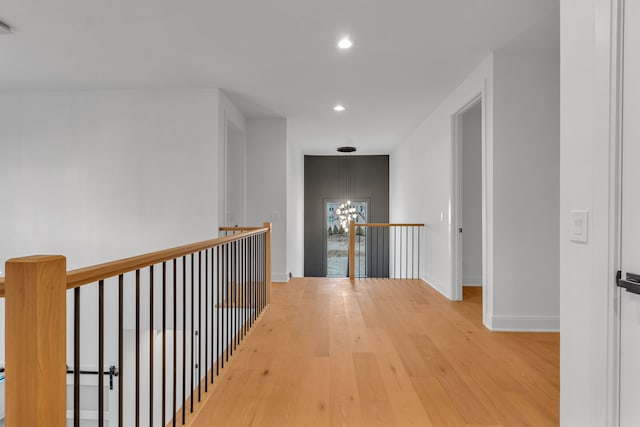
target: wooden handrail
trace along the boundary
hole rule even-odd
[[[263,227],[244,232],[191,244],[132,257],[69,271],[67,274],[67,289],[71,289],[105,279],[123,274],[194,253],[268,231],[268,228]]]
[[[355,226],[358,227],[358,226],[365,227],[422,227],[426,224],[414,223],[356,223]]]
[[[255,230],[263,228],[264,227],[249,227],[231,226],[223,226],[218,228],[221,231],[246,231]]]
[[[253,235],[268,231],[268,227],[220,227],[220,230],[246,230],[241,233],[217,238],[195,243],[114,261],[77,269],[67,272],[67,289],[71,289],[129,272],[203,250],[218,246]],[[5,281],[4,277],[0,277],[0,297],[5,297]]]

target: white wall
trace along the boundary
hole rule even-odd
[[[285,118],[266,118],[264,119],[250,119],[247,124],[247,220],[249,224],[260,225],[267,221],[271,221],[273,226],[272,243],[272,280],[277,281],[288,281],[287,261],[287,123]]]
[[[609,112],[610,56],[610,11],[614,0],[561,0],[561,149],[560,268],[561,348],[560,361],[561,383],[561,425],[568,427],[591,427],[613,425],[612,416],[615,412],[612,398],[615,385],[610,367],[615,340],[610,332],[613,316],[615,286],[613,280],[615,269],[612,259],[613,247],[609,225],[612,202],[611,180]],[[574,209],[589,210],[589,242],[585,244],[571,243],[569,237],[569,212]]]
[[[493,201],[494,226],[493,259],[493,329],[559,330],[559,222],[558,218],[559,202],[559,92],[559,50],[556,44],[549,49],[522,49],[522,39],[515,42],[495,52],[494,73],[494,120],[493,175],[494,184]]]
[[[461,158],[462,172],[462,220],[461,225],[463,229],[462,238],[462,283],[466,286],[477,286],[482,284],[482,107],[481,103],[477,103],[461,115]]]
[[[286,243],[287,247],[287,269],[295,277],[302,277],[304,269],[304,156],[301,150],[291,144],[287,144],[287,239]]]
[[[2,186],[2,208],[0,212],[0,257],[3,266],[7,258],[42,253],[67,255],[67,268],[71,269],[207,239],[217,236],[218,218],[218,89],[204,90],[132,90],[0,93],[0,182]],[[82,291],[82,367],[95,369],[97,362],[96,285],[91,285]],[[114,362],[117,348],[113,345],[117,320],[117,309],[106,312],[106,338],[111,339],[106,356],[108,365]],[[104,287],[108,307],[115,307],[115,283],[111,281]],[[125,328],[132,328],[133,296],[128,294]],[[144,305],[142,312],[142,328],[149,328],[149,305]],[[68,301],[68,330],[72,331],[72,297]],[[4,360],[4,327],[0,339],[0,360]],[[72,333],[68,332],[68,354],[73,354]],[[144,277],[142,291],[144,297],[149,279]],[[4,319],[4,300],[0,300],[0,316]],[[129,277],[125,292],[134,291]]]
[[[216,173],[218,141],[218,90],[124,90],[106,91],[28,93],[0,93],[0,181],[2,185],[2,208],[0,212],[0,260],[37,253],[65,254],[69,269],[209,238],[217,234],[218,178]]]
[[[421,263],[425,280],[450,299],[459,298],[452,276],[452,234],[457,227],[452,209],[452,117],[475,97],[482,93],[484,137],[483,165],[486,172],[484,185],[486,200],[484,208],[485,235],[484,302],[484,324],[493,330],[559,330],[558,240],[559,172],[559,83],[558,24],[556,15],[548,18],[490,56],[466,78],[420,126],[393,152],[391,159],[391,221],[425,221],[426,229]]]
[[[452,115],[481,93],[484,95],[486,134],[491,142],[492,113],[493,55],[489,55],[457,88],[453,90],[434,112],[425,119],[410,136],[399,145],[390,156],[390,222],[425,222],[425,231],[422,235],[421,268],[421,276],[431,285],[450,299],[454,299],[455,291],[452,281],[452,234],[453,226],[451,222],[452,172]]]

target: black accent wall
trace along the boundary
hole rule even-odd
[[[327,272],[327,259],[326,254],[327,230],[325,214],[325,202],[335,200],[342,200],[346,197],[352,200],[367,200],[369,204],[368,222],[373,223],[389,223],[389,155],[367,156],[305,156],[304,169],[304,277],[325,277]],[[388,251],[375,254],[376,248],[374,244],[368,248],[368,257],[382,260],[383,272],[379,277],[388,276]]]

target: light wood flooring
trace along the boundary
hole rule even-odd
[[[234,355],[233,360],[216,381],[211,396],[193,422],[193,426],[475,426],[553,426],[559,424],[559,335],[555,333],[500,333],[488,331],[481,323],[481,288],[465,288],[464,302],[451,302],[421,281],[379,280],[374,279],[358,280],[353,285],[346,279],[304,278],[273,286],[272,304]]]

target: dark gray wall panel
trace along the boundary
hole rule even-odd
[[[369,222],[389,223],[389,156],[381,156],[305,156],[304,168],[304,219],[305,223],[304,250],[304,276],[309,277],[325,277],[327,270],[326,247],[327,235],[325,213],[325,202],[331,200],[342,200],[347,196],[353,200],[369,200]],[[371,258],[382,260],[382,276],[388,275],[388,250],[384,253],[375,253],[376,247],[370,246],[368,252]]]

